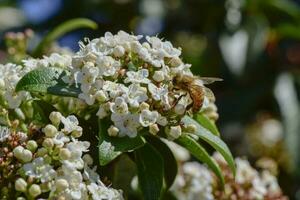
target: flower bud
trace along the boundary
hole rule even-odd
[[[71,135],[75,138],[77,138],[81,137],[83,132],[81,131],[76,130],[72,131]]]
[[[24,148],[22,146],[18,146],[14,148],[13,151],[14,156],[19,159],[20,158],[22,157],[23,152]]]
[[[182,132],[181,128],[178,124],[178,126],[171,126],[169,130],[168,129],[167,133],[170,137],[170,139],[176,139],[180,137]]]
[[[164,80],[164,72],[162,71],[155,71],[153,77],[154,80],[158,82],[160,82]]]
[[[110,128],[108,130],[108,135],[112,137],[114,137],[118,135],[119,129],[118,128],[114,126],[110,126]]]
[[[43,142],[42,144],[44,148],[45,147],[47,149],[52,149],[54,145],[54,143],[52,139],[50,138],[46,138]]]
[[[19,197],[15,200],[27,200],[23,197]]]
[[[93,159],[90,154],[85,154],[82,159],[83,159],[86,164],[88,165],[92,165],[93,163]]]
[[[186,131],[189,133],[195,133],[197,129],[196,125],[192,124],[188,124],[186,128]]]
[[[33,152],[37,149],[38,145],[37,145],[36,141],[32,140],[29,140],[26,145],[26,148],[31,151]]]
[[[113,50],[113,52],[114,56],[118,57],[122,57],[125,53],[125,49],[121,46],[116,46]]]
[[[15,189],[18,191],[22,192],[26,192],[27,184],[27,182],[22,178],[18,178],[15,182]]]
[[[149,127],[149,131],[152,135],[156,135],[159,131],[159,128],[157,124],[151,124]]]
[[[140,105],[140,110],[149,110],[150,107],[148,103],[142,102]]]
[[[96,92],[95,95],[96,100],[98,100],[100,102],[105,102],[107,99],[107,97],[104,91],[102,90],[100,90]]]
[[[32,152],[30,150],[24,149],[22,153],[22,157],[20,158],[23,162],[27,162],[31,161],[32,157]]]
[[[59,192],[63,191],[69,187],[69,185],[67,181],[68,180],[62,179],[58,179],[55,183],[56,188],[58,192]]]
[[[174,110],[177,115],[183,115],[185,113],[186,109],[186,107],[182,104],[177,104],[174,108]]]
[[[41,157],[47,154],[48,152],[48,150],[46,148],[42,147],[43,148],[39,148],[37,152],[37,156]]]
[[[34,184],[30,186],[29,191],[30,196],[35,197],[39,196],[42,192],[41,193],[41,189],[39,185],[35,184]]]
[[[62,117],[61,113],[57,112],[51,112],[50,116],[49,117],[49,118],[53,124],[57,126],[57,124],[58,126],[61,120],[61,116]]]
[[[177,67],[181,65],[182,63],[181,59],[178,57],[173,57],[170,61],[170,65],[173,67]]]
[[[62,148],[61,150],[60,148],[59,156],[61,160],[67,160],[71,157],[71,153],[70,150],[69,150],[66,148]]]
[[[57,134],[57,130],[56,127],[51,124],[46,125],[43,129],[43,131],[47,137],[53,137]]]

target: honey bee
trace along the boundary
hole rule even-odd
[[[214,99],[214,95],[212,91],[208,88],[204,87],[203,83],[204,84],[210,84],[216,81],[221,81],[223,80],[219,78],[205,77],[201,77],[195,76],[185,75],[178,73],[175,77],[173,81],[174,87],[177,89],[181,89],[189,93],[190,96],[193,101],[191,105],[192,109],[193,114],[194,113],[198,112],[201,108],[203,104],[205,95],[206,97]]]

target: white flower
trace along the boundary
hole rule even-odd
[[[126,87],[122,84],[115,83],[110,81],[105,81],[103,85],[103,90],[109,93],[109,95],[111,98],[115,98],[119,96],[123,96],[121,95],[126,94],[128,93],[128,88]]]
[[[139,117],[139,121],[143,127],[147,127],[155,123],[156,123],[157,119],[159,115],[157,111],[152,111],[144,109],[145,110],[142,110],[140,115]]]
[[[147,69],[142,69],[136,72],[134,71],[128,71],[126,74],[127,76],[125,80],[123,81],[126,83],[130,83],[128,82],[135,83],[142,83],[146,84],[150,83],[150,80],[148,79],[149,73]]]
[[[129,91],[128,92],[125,96],[126,100],[129,104],[131,106],[136,108],[137,107],[143,102],[147,100],[148,98],[147,93],[147,89],[144,87],[142,87],[138,84],[132,84],[128,87]]]
[[[87,187],[89,191],[92,195],[92,199],[95,200],[122,200],[123,198],[120,192],[116,190],[109,188],[103,185],[98,185],[95,183],[91,183],[91,184],[87,186]]]
[[[164,99],[164,98],[168,93],[168,89],[165,87],[156,87],[153,83],[149,83],[148,86],[149,91],[151,94],[153,98],[153,99],[158,101]]]
[[[257,171],[256,170],[252,168],[248,161],[243,159],[237,158],[235,160],[237,169],[236,170],[236,182],[240,184],[252,183],[252,182],[258,175]]]
[[[62,132],[58,132],[54,137],[55,138],[52,138],[54,144],[60,147],[61,147],[66,143],[70,141],[70,138],[67,136]]]
[[[64,125],[63,131],[67,133],[70,133],[74,131],[82,132],[82,128],[79,126],[77,125],[79,124],[78,119],[73,115],[71,115],[65,118],[66,117],[63,117],[61,119],[61,121]]]
[[[96,114],[99,118],[100,119],[101,119],[105,118],[108,114],[107,109],[104,107],[107,107],[103,104],[101,105],[100,106],[98,112]]]
[[[56,175],[56,172],[51,165],[47,164],[42,157],[39,157],[35,159],[30,163],[25,164],[22,168],[27,176],[31,176],[40,180],[42,183],[47,182],[48,182],[54,179]]]
[[[99,69],[99,74],[102,76],[112,76],[116,74],[119,69],[121,65],[119,61],[114,60],[112,57],[108,56],[102,56],[97,59],[97,66]]]
[[[137,129],[139,126],[138,119],[138,115],[136,114],[130,114],[120,115],[113,113],[112,112],[111,119],[114,123],[114,124],[119,130],[119,136],[122,137],[126,135],[130,137],[136,137],[137,133]]]
[[[180,172],[177,176],[173,185],[170,190],[171,190],[178,199],[193,200],[203,199],[208,200],[213,200],[214,198],[212,192],[212,177],[208,169],[196,162],[188,162],[183,164],[182,169]]]
[[[83,152],[87,152],[90,145],[90,143],[86,141],[85,142],[74,140],[72,142],[67,144],[66,147],[71,153],[71,155],[69,159],[68,160],[64,160],[62,161],[64,164],[70,168],[79,169],[83,169],[84,165],[84,162],[82,158]]]
[[[62,192],[58,194],[58,197],[64,197],[69,200],[87,200],[88,198],[87,189],[85,183],[83,182],[83,178],[81,173],[79,171],[68,168],[67,167],[63,165],[61,171],[64,174],[56,178],[59,179],[64,179],[69,183],[69,187]],[[54,190],[57,188],[53,188]]]
[[[165,76],[163,71],[158,71],[160,70],[156,71],[155,70],[153,77],[154,80],[158,82],[160,82],[164,80]]]
[[[110,109],[112,113],[123,114],[129,113],[128,112],[128,108],[127,103],[126,103],[124,98],[122,97],[117,97],[115,100],[115,102],[110,104]]]

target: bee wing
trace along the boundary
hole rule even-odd
[[[210,77],[201,77],[199,78],[202,82],[203,80],[203,84],[209,84],[213,83],[217,81],[222,81],[224,80],[220,78]]]

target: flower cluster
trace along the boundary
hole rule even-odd
[[[157,134],[161,127],[165,127],[170,138],[176,138],[180,136],[182,127],[179,124],[181,118],[186,112],[190,110],[193,100],[188,91],[175,84],[174,80],[179,74],[188,76],[194,78],[190,70],[191,65],[183,63],[180,58],[181,50],[173,47],[171,43],[167,41],[163,41],[156,37],[149,37],[135,36],[121,31],[114,35],[108,32],[103,37],[90,41],[85,45],[81,42],[81,50],[72,57],[72,64],[70,67],[71,76],[64,77],[65,81],[80,87],[81,91],[79,98],[83,100],[89,105],[94,105],[99,106],[97,116],[101,119],[109,117],[112,122],[112,126],[108,129],[108,133],[112,136],[124,136],[135,137],[140,129],[147,128],[151,134]],[[200,80],[198,84],[204,87]]]
[[[204,199],[211,200],[215,199],[222,200],[232,199],[259,200],[287,200],[287,197],[283,195],[275,175],[272,173],[275,171],[266,167],[260,172],[253,168],[246,159],[236,158],[235,161],[237,169],[235,179],[227,164],[220,154],[214,154],[215,159],[220,166],[225,178],[225,186],[223,190],[220,186],[220,183],[217,177],[205,166],[196,162],[187,161],[190,159],[186,151],[173,143],[167,142],[168,145],[173,152],[179,164],[179,171],[174,183],[170,190],[177,199],[185,199],[189,200]],[[270,160],[269,160],[260,165],[270,165]]]
[[[0,177],[0,182],[10,181],[12,184],[3,184],[6,188],[13,184],[13,188],[7,188],[8,191],[18,191],[18,200],[28,198],[33,199],[37,198],[42,199],[78,199],[82,200],[87,199],[104,200],[119,200],[123,199],[122,194],[120,191],[108,187],[102,183],[99,176],[96,172],[96,167],[92,167],[93,161],[90,155],[86,153],[88,150],[90,143],[86,141],[79,141],[77,138],[81,136],[83,130],[79,125],[76,117],[72,115],[67,117],[62,116],[59,112],[52,112],[49,117],[52,123],[47,125],[40,130],[36,130],[33,134],[27,136],[21,137],[23,134],[14,132],[2,134],[1,143],[1,150],[2,148],[0,165],[4,180]],[[3,169],[5,169],[12,169],[9,171]]]
[[[255,168],[254,169],[246,159],[238,158],[235,159],[236,166],[237,168],[236,173],[236,177],[234,178],[223,158],[219,154],[215,154],[215,158],[222,170],[225,175],[225,190],[218,189],[217,179],[214,183],[214,196],[218,199],[243,199],[250,200],[254,199],[263,200],[274,200],[272,199],[281,200],[287,200],[287,197],[284,196],[278,183],[275,175],[271,173],[270,169],[265,169],[259,172]]]
[[[209,170],[204,166],[196,162],[187,162],[183,164],[183,165],[180,172],[176,178],[175,182],[171,189],[171,192],[179,199],[194,200],[199,199],[212,200],[214,199],[212,191],[212,186],[213,178],[211,175]]]

